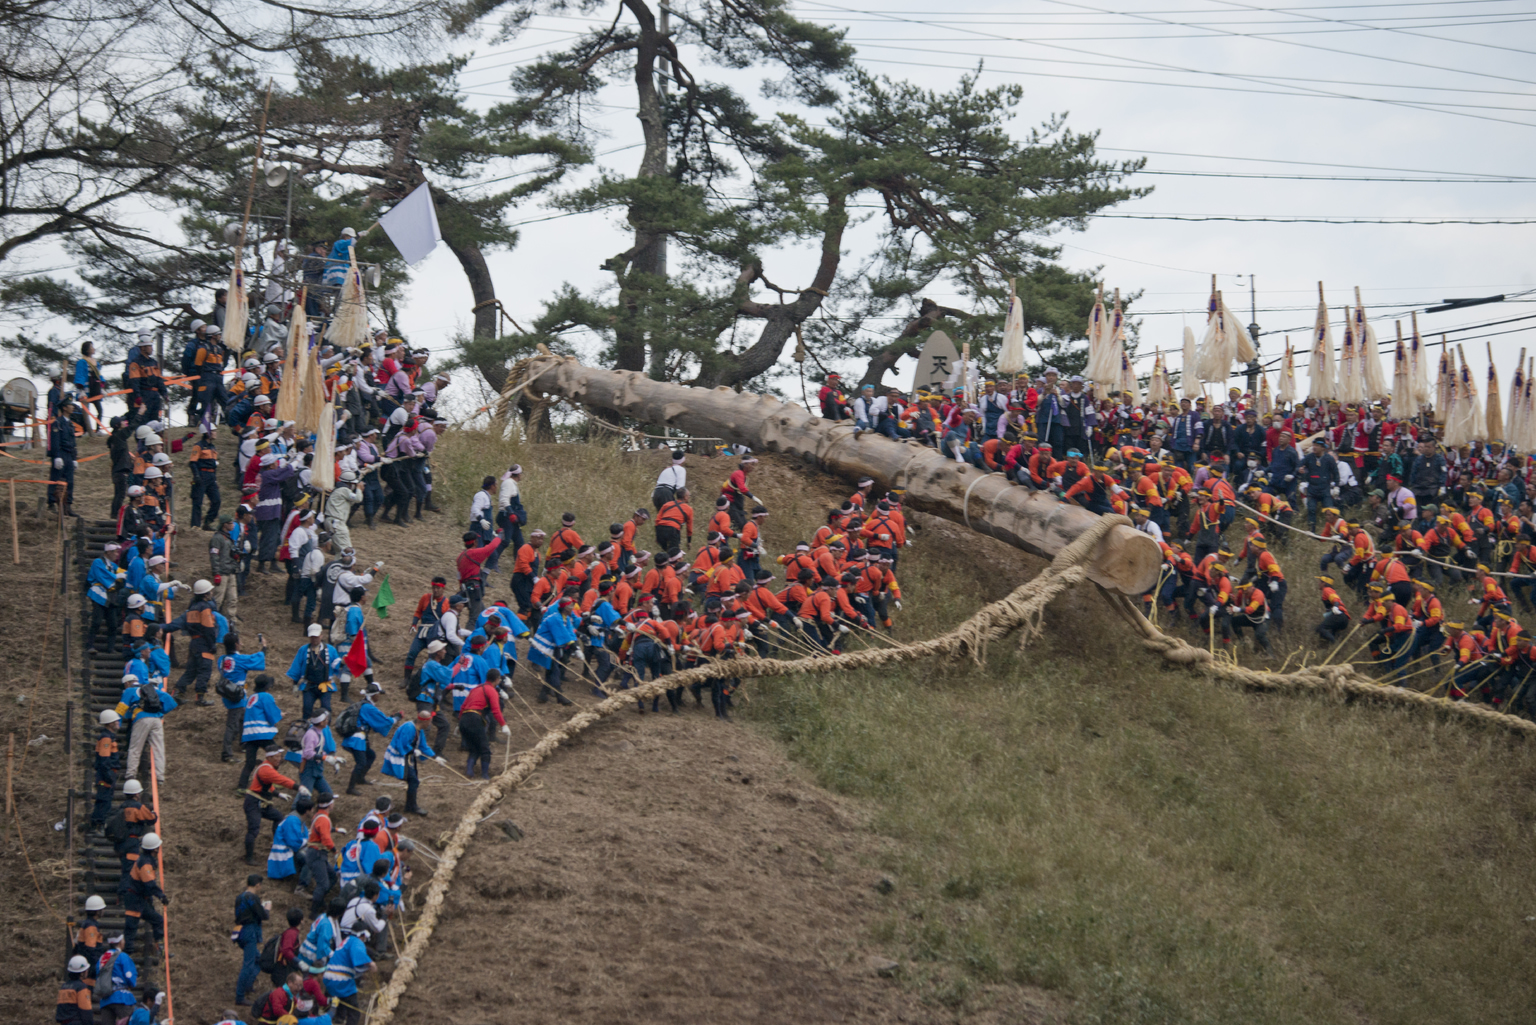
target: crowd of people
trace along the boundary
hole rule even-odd
[[[128,412],[101,424],[101,376],[89,353],[49,391],[49,452],[58,500],[71,516],[78,437],[106,430],[117,537],[88,568],[91,651],[120,650],[126,658],[121,702],[101,712],[91,829],[101,831],[122,859],[123,934],[107,937],[95,920],[105,902],[91,894],[59,1002],[59,1021],[151,1022],[158,995],[137,985],[141,940],[156,952],[163,936],[156,811],[144,793],[145,753],[161,800],[166,800],[165,719],[188,705],[224,709],[221,760],[238,764],[246,865],[255,868],[236,899],[232,939],[242,952],[234,995],[261,1023],[350,1024],[361,1016],[360,980],[391,952],[411,883],[413,845],[401,830],[420,817],[421,767],[432,762],[469,784],[491,778],[493,744],[510,742],[507,712],[583,695],[606,699],[699,665],[714,675],[690,688],[694,706],[731,719],[735,654],[813,656],[880,641],[902,604],[896,569],[910,537],[901,494],[865,478],[812,535],[772,553],[762,533],[771,513],[750,486],[757,460],[745,449],[724,450],[730,478],[696,510],[687,452],[673,452],[650,494],[616,522],[588,524],[585,511],[531,527],[521,465],[487,477],[466,503],[462,550],[416,601],[399,677],[379,664],[367,634],[367,597],[385,565],[358,557],[352,527],[413,524],[436,510],[430,460],[443,423],[435,407],[449,378],[427,373],[427,355],[379,332],[367,346],[315,350],[338,414],[331,491],[315,487],[316,439],[275,418],[286,332],[264,326],[233,353],[216,320],[191,322],[181,363],[191,383],[186,433],[172,438],[167,380],[144,337],[126,372]],[[1096,512],[1126,514],[1161,546],[1165,565],[1145,607],[1231,645],[1246,631],[1264,651],[1285,627],[1286,558],[1301,532],[1322,539],[1317,642],[1331,646],[1365,626],[1372,652],[1401,681],[1418,660],[1449,661],[1448,696],[1536,710],[1527,681],[1536,657],[1514,611],[1536,592],[1528,461],[1497,442],[1444,451],[1429,416],[1317,403],[1263,412],[1237,388],[1223,402],[1129,403],[1047,369],[1041,377],[908,396],[861,387],[851,398],[833,373],[819,393],[822,416],[946,455]],[[252,576],[284,575],[283,600],[301,641],[288,661],[269,664],[267,637],[242,638],[240,608]],[[665,687],[634,711],[686,713],[688,689]],[[268,937],[273,883],[304,899],[285,911],[286,928]],[[375,767],[405,792],[403,804],[364,793]],[[183,566],[209,561],[189,586],[169,572],[172,535]],[[1476,611],[1459,623],[1445,614],[1461,586]],[[167,637],[186,634],[180,673],[173,672]],[[342,799],[356,799],[353,829],[335,828]],[[447,761],[456,736],[463,773]]]
[[[1101,396],[1081,379],[1047,368],[1041,376],[985,382],[973,392],[939,389],[910,396],[865,385],[850,394],[833,373],[818,393],[822,416],[900,441],[937,447],[944,455],[1097,512],[1127,515],[1160,545],[1165,561],[1158,584],[1143,597],[1148,614],[1181,621],[1227,646],[1248,632],[1258,650],[1271,651],[1271,633],[1283,631],[1289,582],[1282,564],[1297,537],[1309,535],[1327,545],[1315,576],[1321,613],[1311,631],[1327,647],[1364,628],[1363,648],[1399,682],[1425,671],[1450,699],[1485,701],[1502,710],[1536,714],[1536,657],[1517,611],[1534,611],[1536,518],[1530,498],[1533,462],[1496,439],[1447,449],[1430,410],[1395,416],[1388,402],[1356,406],[1310,399],[1291,408],[1268,408],[1237,387],[1222,401],[1132,402],[1124,392]]]
[[[673,452],[651,495],[598,537],[572,512],[544,530],[529,524],[520,465],[486,478],[468,502],[462,552],[417,601],[399,677],[380,666],[368,637],[367,600],[385,565],[361,560],[352,544],[352,521],[411,524],[433,509],[430,458],[440,421],[431,407],[448,379],[425,374],[425,357],[382,335],[371,349],[317,352],[334,391],[361,397],[358,414],[339,419],[334,490],[323,494],[313,484],[315,439],[267,415],[282,387],[280,351],[248,355],[232,386],[224,372],[190,391],[189,430],[172,431],[163,374],[131,373],[127,414],[106,421],[116,537],[87,570],[90,652],[120,651],[125,659],[121,701],[102,712],[95,752],[95,803],[88,827],[110,841],[122,862],[123,933],[107,936],[97,921],[104,897],[89,895],[57,1020],[126,1023],[157,1014],[157,994],[138,986],[145,960],[162,954],[164,892],[157,874],[161,844],[149,777],[160,802],[176,800],[176,777],[166,769],[166,722],[194,707],[223,707],[221,759],[228,763],[246,822],[242,853],[252,872],[236,899],[231,938],[242,953],[233,996],[257,1021],[328,1025],[360,1019],[359,983],[399,940],[414,847],[401,829],[430,812],[420,805],[421,769],[430,762],[469,785],[490,778],[494,743],[509,743],[511,705],[570,704],[573,687],[603,699],[697,665],[720,667],[707,683],[634,702],[636,714],[704,708],[729,721],[737,681],[728,668],[736,652],[795,656],[834,652],[890,630],[902,596],[894,572],[908,533],[898,491],[874,498],[874,481],[864,480],[813,535],[787,551],[770,554],[761,533],[770,513],[749,485],[757,460],[747,451],[712,453],[732,465],[713,507],[694,511],[687,452]],[[284,574],[283,598],[298,636],[292,656],[261,633],[242,635],[241,606],[253,574]],[[51,397],[50,453],[70,515],[76,440],[94,427],[67,386]],[[193,322],[194,366],[222,367],[217,332]],[[275,924],[263,889],[276,885],[301,897]],[[168,559],[200,569],[204,539],[209,562],[190,584],[173,577]],[[405,797],[371,796],[375,766]],[[338,803],[354,799],[355,828],[338,829]],[[185,634],[179,670],[173,668],[168,637]],[[447,761],[454,739],[465,758],[461,773]],[[252,597],[270,604],[279,590],[261,583]],[[177,477],[191,478],[189,495],[176,490]],[[152,364],[146,345],[134,365]]]

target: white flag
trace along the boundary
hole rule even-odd
[[[436,247],[441,236],[429,186],[423,183],[388,212],[379,218],[379,223],[407,263],[413,266],[429,255]]]

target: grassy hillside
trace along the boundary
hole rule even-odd
[[[1519,739],[1398,709],[1234,692],[1147,659],[1092,591],[1057,599],[1044,640],[1021,653],[1006,642],[993,648],[988,666],[919,664],[901,671],[754,682],[740,719],[750,728],[770,730],[827,786],[866,802],[876,829],[900,841],[884,869],[897,880],[878,939],[905,954],[907,984],[963,1013],[983,1006],[998,985],[1029,984],[1059,992],[1072,1020],[1086,1022],[1515,1022],[1531,1018],[1531,962],[1536,755]],[[525,499],[541,525],[575,510],[584,534],[598,537],[649,491],[655,460],[579,445],[524,449],[463,436],[445,442],[439,476],[458,516],[481,475],[523,461]],[[1012,588],[1039,565],[999,545],[944,527],[926,532],[904,555],[899,575],[907,596],[897,637],[930,637]],[[775,512],[765,531],[771,552],[784,551],[813,528],[828,501],[848,488],[783,461],[765,459],[756,490]],[[1314,618],[1310,575],[1298,554],[1292,569],[1291,638],[1299,640]],[[699,463],[694,472],[701,510],[726,472]]]

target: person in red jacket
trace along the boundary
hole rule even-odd
[[[852,418],[851,403],[843,390],[840,376],[836,371],[826,374],[825,384],[819,389],[818,400],[823,418],[832,421],[840,421]]]
[[[622,571],[628,571],[633,565],[637,552],[634,541],[637,529],[651,518],[649,511],[642,508],[637,508],[629,519],[622,526],[619,541],[619,566]]]
[[[755,457],[748,456],[742,459],[737,469],[732,472],[722,490],[722,498],[726,499],[730,520],[735,530],[740,530],[747,520],[746,501],[753,497],[747,479],[748,472],[759,463]]]
[[[473,781],[477,759],[481,764],[483,779],[491,779],[491,751],[486,719],[487,711],[495,719],[504,737],[511,732],[503,716],[498,686],[502,678],[500,670],[493,668],[487,671],[485,680],[470,690],[459,712],[459,730],[468,752],[468,757],[465,775]]]
[[[468,596],[470,623],[475,622],[483,608],[484,586],[484,572],[483,565],[491,556],[510,542],[504,534],[487,544],[479,546],[480,536],[474,532],[465,532],[462,536],[464,549],[458,556],[457,567],[460,590]]]
[[[809,592],[802,603],[798,613],[804,632],[813,645],[829,651],[833,650],[833,643],[838,634],[836,619],[837,602],[835,597],[839,589],[839,579],[835,576],[825,576],[816,589]],[[848,628],[842,625],[841,632],[847,632]]]

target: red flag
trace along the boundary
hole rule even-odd
[[[370,663],[365,636],[366,630],[360,629],[354,638],[349,650],[343,660],[344,663],[354,676],[362,675],[369,667]]]

